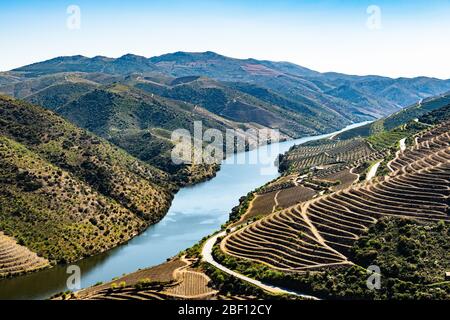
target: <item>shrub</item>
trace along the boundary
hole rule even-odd
[[[156,283],[149,278],[142,278],[144,279],[140,279],[134,286],[137,290],[142,290],[150,287]]]

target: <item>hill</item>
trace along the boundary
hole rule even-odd
[[[176,77],[200,75],[223,81],[253,83],[273,90],[290,98],[314,100],[334,110],[352,109],[351,113],[356,114],[360,113],[377,117],[391,113],[401,106],[406,106],[426,97],[433,96],[448,91],[450,81],[424,77],[395,79],[377,76],[352,76],[335,73],[321,73],[287,62],[275,62],[252,59],[236,59],[227,57],[211,52],[197,53],[178,52],[155,57],[149,60],[165,73]]]
[[[267,90],[265,95],[251,91],[247,91],[243,88],[236,85],[223,83],[203,77],[183,77],[174,79],[170,85],[158,86],[151,82],[139,78],[129,82],[129,84],[145,91],[173,99],[183,101],[198,105],[219,116],[236,122],[247,123],[256,123],[265,127],[277,129],[289,137],[298,137],[310,134],[315,134],[339,128],[341,123],[348,123],[347,119],[339,114],[318,106],[313,108],[313,103],[308,107],[307,103],[302,105],[290,101]],[[324,125],[328,120],[328,126]]]
[[[419,122],[429,124],[437,124],[440,122],[450,119],[450,103],[445,106],[428,113],[422,116],[418,119]]]
[[[53,262],[69,262],[104,251],[128,240],[162,218],[170,204],[174,187],[165,173],[136,159],[102,139],[74,126],[51,112],[36,106],[6,97],[0,97],[0,207],[0,230],[30,250]]]
[[[173,180],[181,184],[190,183],[213,176],[217,167],[205,164],[179,165],[172,163],[171,154],[174,144],[171,139],[171,132],[177,129],[186,129],[192,134],[194,130],[194,121],[202,122],[203,133],[208,129],[218,129],[224,134],[227,129],[239,129],[246,130],[251,128],[256,129],[260,127],[249,123],[241,123],[226,119],[196,105],[164,97],[122,84],[117,83],[111,85],[103,86],[90,90],[65,104],[60,105],[53,110],[58,113],[76,125],[86,129],[106,139],[127,151],[134,156],[170,174]],[[39,95],[41,101],[58,99],[61,95],[58,91],[53,95],[47,95],[41,96],[37,93],[30,97],[35,101]],[[250,139],[252,143],[256,142]]]
[[[334,139],[347,139],[355,137],[367,137],[373,134],[391,130],[401,125],[410,121],[415,120],[433,111],[450,105],[450,93],[446,93],[438,96],[420,100],[419,102],[412,105],[384,118],[378,120],[371,123],[342,133],[335,136]]]
[[[279,62],[251,59],[235,59],[212,52],[191,53],[187,52],[177,52],[156,57],[146,58],[129,54],[118,58],[95,57],[89,58],[81,56],[61,57],[37,63],[0,74],[0,92],[41,104],[45,107],[54,108],[56,104],[61,106],[76,98],[77,94],[85,89],[77,83],[82,82],[101,86],[116,83],[132,86],[153,94],[199,106],[223,118],[240,123],[250,123],[267,127],[280,128],[290,137],[297,137],[328,132],[355,122],[377,119],[390,114],[419,100],[445,92],[450,89],[450,81],[423,77],[394,79],[376,76],[354,76],[335,73],[321,73],[287,62]],[[67,82],[66,77],[76,78],[77,85],[73,85],[74,96],[67,94],[67,88],[53,87]]]
[[[125,74],[133,72],[144,72],[153,71],[157,68],[146,58],[130,54],[128,54],[116,59],[100,56],[89,58],[79,55],[68,57],[58,57],[44,62],[36,63],[12,70],[14,71],[23,73],[27,77],[31,77],[64,72],[98,72],[110,74]]]

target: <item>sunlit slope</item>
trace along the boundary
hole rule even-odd
[[[159,170],[141,162],[103,140],[75,127],[66,121],[52,113],[41,108],[9,98],[0,97],[0,152],[0,197],[1,209],[0,230],[40,255],[53,261],[73,261],[80,258],[104,251],[128,240],[162,217],[168,208],[174,187],[169,183],[167,175]]]
[[[403,217],[425,222],[441,221],[450,222],[448,201],[450,180],[450,121],[447,121],[417,136],[417,143],[398,155],[390,164],[391,172],[388,176],[374,179],[369,182],[324,196],[303,204],[280,211],[229,235],[222,243],[223,250],[228,254],[265,263],[277,269],[299,271],[340,264],[350,264],[347,255],[353,243],[382,217]]]

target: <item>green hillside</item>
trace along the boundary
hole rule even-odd
[[[283,97],[271,92],[264,96],[245,90],[241,87],[234,87],[230,84],[225,84],[206,78],[194,78],[184,77],[175,79],[171,85],[157,85],[153,82],[146,81],[142,79],[130,82],[131,85],[148,92],[153,93],[176,100],[184,101],[201,106],[213,113],[232,121],[246,123],[254,122],[266,127],[278,129],[283,133],[291,137],[297,137],[325,132],[329,130],[340,128],[342,123],[350,123],[346,118],[329,110],[325,112],[319,107],[315,108],[289,101]]]
[[[98,85],[93,83],[75,82],[71,82],[67,83],[64,83],[52,85],[34,93],[23,99],[33,104],[44,106],[50,110],[54,110],[70,102],[75,100],[86,93],[95,89]]]
[[[417,119],[426,114],[432,111],[437,110],[443,107],[450,105],[450,94],[446,94],[426,99],[391,115],[364,126],[347,131],[335,136],[335,139],[347,139],[359,136],[363,137],[367,137],[373,134],[391,130],[410,121]]]
[[[450,103],[445,106],[428,113],[424,115],[419,118],[419,122],[425,123],[428,124],[434,124],[450,119]]]
[[[167,174],[136,159],[121,150],[83,130],[79,129],[51,112],[36,106],[6,97],[0,97],[0,204],[1,210],[0,229],[17,239],[32,250],[51,260],[60,261],[71,261],[103,251],[127,240],[162,218],[169,206],[175,186],[170,183]]]
[[[271,275],[269,271],[259,273],[260,279],[270,281],[278,285],[315,293],[326,299],[367,299],[424,300],[449,299],[449,281],[445,282],[445,271],[448,270],[450,260],[442,258],[448,253],[448,246],[450,231],[448,224],[442,223],[424,225],[409,219],[393,218],[383,218],[370,228],[367,234],[356,241],[352,248],[352,257],[357,265],[352,267],[331,269],[323,272],[311,273],[304,275],[287,275],[278,277]],[[377,265],[382,272],[380,290],[367,290],[367,272],[365,268],[371,265]]]

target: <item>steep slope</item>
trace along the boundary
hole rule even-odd
[[[11,276],[41,269],[46,267],[50,264],[48,260],[38,256],[38,255],[27,248],[19,244],[13,239],[0,232],[0,278]]]
[[[256,123],[265,127],[274,128],[291,137],[297,137],[309,134],[317,134],[340,127],[351,122],[338,114],[321,113],[321,109],[312,107],[307,108],[291,102],[291,108],[284,106],[289,103],[284,97],[279,97],[274,93],[270,92],[266,95],[259,95],[250,90],[246,91],[229,83],[225,84],[214,80],[202,77],[181,77],[173,80],[171,85],[160,85],[141,79],[135,79],[127,83],[148,92],[154,92],[163,96],[182,101],[187,101],[205,108],[211,112],[233,121],[245,123]],[[326,129],[324,123],[328,119],[328,126]],[[323,119],[319,116],[324,114]]]
[[[173,54],[168,54],[156,57],[150,59],[158,68],[166,73],[176,77],[192,76],[199,75],[206,76],[220,81],[253,83],[273,91],[279,94],[302,103],[306,101],[312,106],[319,105],[328,109],[328,112],[337,113],[337,115],[346,117],[352,121],[367,120],[367,118],[362,119],[360,114],[354,113],[353,107],[338,98],[324,94],[320,86],[306,78],[311,76],[319,82],[322,80],[316,78],[321,74],[293,64],[263,61],[259,61],[254,59],[233,59],[210,52],[200,53],[194,53],[178,52]],[[322,88],[326,86],[326,83],[321,83]],[[369,113],[365,117],[370,117]]]
[[[297,115],[293,118],[305,127],[314,130],[318,133],[324,133],[331,129],[337,129],[346,124],[350,124],[353,120],[357,121],[358,119],[337,112],[333,109],[329,108],[324,104],[319,103],[313,99],[305,97],[297,96],[295,94],[287,93],[284,95],[260,85],[250,83],[238,82],[228,82],[227,85],[231,87],[254,97],[271,105],[277,106],[285,110],[292,112]]]
[[[52,85],[23,98],[23,99],[33,104],[44,106],[50,110],[54,110],[70,102],[75,100],[88,92],[93,90],[99,86],[95,83],[83,82],[66,82]]]
[[[22,73],[28,77],[32,77],[63,72],[87,72],[91,73],[96,72],[112,74],[125,74],[135,72],[146,72],[153,71],[157,68],[146,58],[130,54],[128,54],[116,59],[100,56],[90,58],[79,55],[67,57],[59,57],[49,60],[14,69],[13,71]]]
[[[122,78],[120,75],[116,75],[101,73],[93,73],[67,72],[57,73],[34,77],[25,77],[23,73],[13,72],[17,76],[16,80],[0,85],[0,93],[15,97],[16,98],[23,99],[39,93],[50,87],[58,85],[80,85],[93,86],[109,84]],[[55,91],[50,93],[56,93]]]
[[[374,122],[361,127],[346,131],[334,137],[334,139],[347,139],[359,136],[363,137],[367,137],[373,134],[385,131],[391,130],[396,127],[425,115],[430,112],[444,107],[450,105],[450,93],[446,93],[441,95],[425,99],[421,99],[420,101],[389,116],[378,120]]]
[[[162,97],[120,84],[110,85],[89,92],[75,100],[54,110],[77,125],[105,138],[124,149],[134,156],[171,174],[173,179],[180,184],[189,183],[213,176],[216,166],[212,165],[194,163],[194,165],[175,164],[171,158],[171,152],[174,146],[171,137],[172,131],[179,129],[186,129],[192,134],[194,130],[194,121],[201,121],[203,132],[211,128],[219,130],[225,135],[226,129],[239,129],[246,130],[251,128],[255,129],[262,126],[240,123],[225,119],[195,105]],[[250,137],[253,144],[256,137]]]
[[[291,98],[295,96],[312,99],[333,109],[335,104],[344,104],[342,109],[355,107],[360,113],[369,114],[387,115],[402,106],[406,106],[422,98],[437,95],[450,89],[450,82],[427,77],[393,79],[385,77],[371,76],[352,76],[335,73],[319,73],[297,65],[284,62],[273,62],[250,59],[233,59],[212,52],[198,53],[177,52],[172,54],[167,54],[150,59],[159,69],[176,77],[200,75],[223,81],[255,83],[278,92]],[[359,97],[347,100],[348,94],[341,93],[347,90],[353,90],[352,94]],[[376,100],[363,99],[367,96]],[[332,90],[341,87],[337,92]]]
[[[439,225],[450,223],[448,196],[450,179],[450,122],[445,121],[429,129],[422,131],[415,136],[415,145],[399,152],[391,163],[389,175],[333,193],[328,194],[275,213],[228,234],[221,244],[222,251],[230,255],[266,264],[272,268],[284,271],[296,272],[352,264],[349,253],[355,241],[366,234],[371,226],[385,217],[394,217],[413,220],[418,222]],[[405,240],[400,251],[414,245]],[[448,264],[448,259],[443,257],[434,264]]]
[[[430,112],[420,117],[417,121],[428,124],[436,124],[442,121],[444,121],[450,119],[450,103],[446,105],[445,106]]]
[[[13,237],[33,251],[50,260],[59,262],[72,261],[104,251],[128,240],[162,217],[168,208],[172,197],[171,192],[174,188],[168,181],[167,175],[161,171],[137,160],[119,149],[83,130],[77,128],[54,114],[39,107],[5,97],[0,97],[0,208],[0,230]]]

